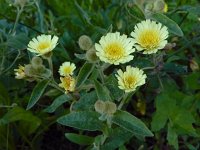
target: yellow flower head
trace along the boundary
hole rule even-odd
[[[61,83],[60,82],[59,86],[65,89],[66,93],[71,92],[73,92],[75,89],[75,79],[74,78],[70,76],[65,76],[67,77],[60,77]]]
[[[38,56],[41,55],[43,55],[52,51],[56,46],[58,41],[58,37],[56,36],[46,35],[42,34],[44,35],[41,35],[36,38],[34,38],[29,42],[28,47],[27,49],[32,52],[38,54]]]
[[[74,71],[76,67],[74,63],[66,62],[65,62],[60,66],[59,71],[60,75],[63,76],[73,75],[73,71]]]
[[[135,27],[134,32],[131,33],[131,35],[134,39],[133,40],[136,44],[135,46],[138,51],[143,51],[143,54],[149,54],[156,53],[159,49],[163,49],[167,43],[168,31],[167,27],[162,25],[161,23],[156,23],[155,21],[147,20],[146,21],[142,21],[142,22],[137,24]]]
[[[142,73],[144,73],[144,72],[138,68],[130,67],[132,66],[128,66],[127,65],[125,73],[124,71],[123,73],[121,69],[117,71],[118,74],[116,76],[118,80],[118,87],[126,92],[131,92],[136,90],[136,87],[140,86],[144,84],[145,84],[146,75]]]
[[[18,69],[14,69],[15,73],[15,78],[17,79],[21,79],[25,78],[25,72],[24,71],[25,67],[20,65],[19,64]]]
[[[106,35],[101,37],[101,38],[98,45],[96,42],[95,47],[97,51],[96,54],[100,59],[100,60],[110,64],[119,65],[120,63],[124,63],[128,62],[133,59],[133,55],[129,55],[135,51],[134,47],[133,49],[134,43],[132,39],[127,37],[126,35],[120,35],[119,31],[115,33],[109,33]]]

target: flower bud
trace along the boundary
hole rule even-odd
[[[97,101],[96,102],[94,106],[95,107],[95,111],[101,114],[103,114],[105,110],[106,106],[104,101],[99,100]]]
[[[31,65],[32,65],[34,69],[36,69],[41,66],[43,62],[41,58],[39,57],[33,57],[31,61]]]
[[[165,6],[165,2],[162,0],[157,0],[154,2],[153,11],[157,12],[161,12],[164,11]]]
[[[94,46],[86,52],[86,58],[89,62],[96,63],[94,62],[98,61],[98,56],[97,58],[95,47]]]
[[[84,35],[80,36],[80,37],[78,41],[78,43],[81,49],[84,50],[88,50],[92,47],[93,43],[90,37],[85,35]]]
[[[28,1],[29,0],[15,0],[13,4],[15,7],[19,6],[24,7],[25,5]]]
[[[30,77],[34,75],[32,74],[36,74],[34,73],[34,69],[31,64],[27,64],[29,65],[25,65],[24,72],[26,73],[24,74]]]
[[[105,113],[112,115],[113,114],[116,112],[117,108],[116,104],[110,101],[106,101],[105,104],[106,106]]]

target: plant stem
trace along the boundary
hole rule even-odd
[[[20,16],[23,11],[23,7],[19,8],[18,6],[17,8],[17,14],[16,18],[13,29],[12,28],[12,33],[15,34],[17,24],[19,20]]]
[[[49,67],[52,73],[52,78],[53,76],[53,67],[52,58],[50,57],[47,58],[49,66]]]
[[[97,65],[98,69],[102,83],[104,84],[105,82],[104,77],[103,70],[99,63],[98,62],[98,67]]]
[[[123,106],[127,99],[128,95],[129,94],[125,93],[122,100],[119,105],[118,108],[119,111]]]

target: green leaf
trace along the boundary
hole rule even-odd
[[[133,133],[133,134],[145,136],[153,136],[152,132],[150,131],[142,121],[129,113],[125,111],[118,110],[114,115],[112,119],[112,122],[127,130],[128,131]]]
[[[65,133],[65,137],[72,142],[80,145],[90,145],[94,142],[94,138],[92,137],[87,136],[85,135],[81,135],[73,133]]]
[[[81,96],[79,100],[73,104],[73,110],[90,110],[94,108],[94,105],[97,100],[97,95],[95,91],[93,91],[89,93],[85,93],[85,94]]]
[[[91,73],[94,67],[95,66],[91,63],[85,63],[80,70],[78,74],[77,81],[76,87],[77,86],[78,87],[82,85],[89,76]]]
[[[168,96],[168,94],[164,93],[160,94],[160,95],[156,97],[156,112],[151,123],[151,127],[153,131],[158,131],[164,127],[168,119],[169,114],[174,110],[176,103],[176,101]]]
[[[168,143],[173,146],[174,146],[175,149],[178,150],[178,136],[174,129],[169,125],[171,124],[168,124],[168,128],[167,137]]]
[[[59,123],[63,125],[73,127],[79,129],[91,131],[102,130],[102,129],[104,126],[104,124],[98,119],[100,115],[96,112],[92,111],[81,111],[77,112],[72,112],[64,116],[60,117],[57,121]]]
[[[7,112],[0,120],[0,125],[4,125],[12,122],[19,121],[25,121],[29,123],[29,130],[32,131],[33,131],[38,128],[41,123],[41,120],[37,117],[33,115],[30,111],[27,111],[22,108],[15,106],[17,107],[14,107]]]
[[[99,82],[100,81],[94,80],[95,87],[97,94],[97,95],[99,99],[100,100],[104,101],[111,100],[108,89]]]
[[[111,97],[112,95],[112,99],[117,100],[118,100],[122,97],[123,93],[123,91],[122,90],[118,88],[118,84],[117,79],[113,76],[115,75],[110,75],[107,79],[105,84],[106,86],[106,88],[107,86],[110,92]]]
[[[183,77],[183,80],[187,88],[192,90],[196,90],[200,89],[200,82],[199,84],[200,78],[200,72],[195,72],[193,73],[192,73],[185,77]]]
[[[183,33],[181,29],[176,22],[172,20],[166,16],[160,13],[155,13],[151,14],[152,19],[154,19],[159,22],[161,23],[167,27],[168,27],[169,31],[174,34],[179,36],[183,36]]]
[[[45,109],[44,108],[44,112],[52,113],[60,106],[64,103],[70,100],[71,99],[68,95],[64,94],[60,96],[55,99],[52,104]]]
[[[11,36],[11,34],[8,38],[8,41],[7,42],[8,46],[12,47],[16,49],[26,49],[27,47],[27,46],[29,39],[27,35],[28,34],[21,33],[16,35],[12,36],[14,35]]]
[[[35,86],[35,89],[34,87],[33,91],[30,98],[26,109],[28,110],[33,107],[42,95],[44,91],[47,86],[49,81],[48,80],[44,80],[40,82]]]
[[[110,135],[107,139],[103,146],[102,147],[103,150],[114,150],[121,146],[122,145],[126,142],[130,140],[131,137],[133,137],[133,134],[132,133],[128,131],[123,129],[123,128],[118,127],[118,128],[113,129],[112,133],[110,133]]]

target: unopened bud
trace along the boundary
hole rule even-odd
[[[34,69],[31,64],[27,64],[29,65],[25,65],[24,71],[26,73],[24,74],[30,77],[34,74]]]
[[[100,100],[96,101],[96,102],[94,106],[95,107],[95,111],[96,111],[101,114],[103,114],[105,110],[106,106],[105,107],[105,102]]]
[[[93,43],[90,37],[85,35],[84,35],[80,36],[80,37],[78,41],[78,43],[81,49],[84,50],[88,50],[92,47]]]
[[[154,2],[153,11],[158,12],[163,11],[165,7],[165,2],[162,0],[157,0]]]
[[[117,108],[116,104],[110,101],[106,101],[105,104],[106,106],[105,113],[110,114],[110,115],[115,113],[117,109]]]
[[[43,62],[41,58],[39,57],[33,57],[31,61],[31,63],[33,67],[33,68],[37,69],[38,67],[42,65]]]
[[[170,50],[176,46],[176,43],[167,43],[164,48],[164,49],[169,50]]]
[[[17,7],[18,6],[24,7],[25,5],[28,1],[29,0],[15,0],[13,5]]]
[[[96,49],[95,51],[94,45],[91,49],[86,52],[86,59],[90,62],[94,63],[99,60],[98,59],[98,58],[96,54]]]

